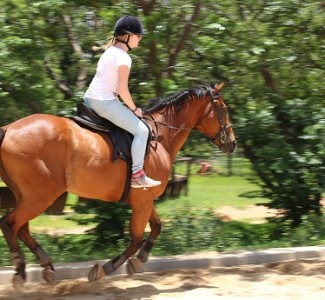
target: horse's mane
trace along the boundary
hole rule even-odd
[[[177,109],[185,102],[193,96],[200,97],[198,98],[204,97],[208,94],[210,94],[212,90],[212,86],[208,85],[203,85],[192,88],[189,88],[182,91],[177,92],[171,95],[164,97],[160,97],[152,99],[151,99],[149,103],[144,109],[150,113],[152,113],[171,105],[176,105]]]

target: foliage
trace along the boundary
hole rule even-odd
[[[163,232],[155,249],[153,252],[165,255],[186,253],[185,252],[212,250],[225,251],[243,249],[260,249],[272,247],[284,247],[323,244],[324,240],[325,226],[325,221],[324,217],[305,217],[301,226],[292,231],[290,223],[272,222],[261,224],[252,224],[234,221],[228,222],[223,222],[216,217],[211,210],[193,211],[186,208],[182,211],[172,215],[163,222]]]
[[[129,206],[113,203],[106,203],[106,202],[91,200],[93,201],[82,201],[77,203],[74,208],[76,212],[84,216],[80,218],[77,214],[75,217],[71,217],[72,219],[81,225],[92,223],[96,220],[96,225],[91,231],[95,238],[94,247],[104,247],[110,243],[116,244],[120,240],[127,239],[128,235],[129,223],[131,213]]]
[[[286,219],[290,219],[294,226],[299,225],[303,215],[310,213],[320,214],[320,204],[321,194],[324,190],[325,161],[323,136],[325,131],[324,108],[323,104],[324,88],[320,83],[320,78],[324,78],[324,69],[321,65],[321,60],[324,59],[319,38],[325,32],[323,27],[324,17],[317,16],[323,9],[320,2],[310,2],[291,1],[284,3],[279,2],[253,6],[247,3],[240,6],[241,21],[234,25],[238,28],[232,33],[246,31],[238,51],[239,57],[233,59],[239,76],[233,76],[233,89],[238,91],[235,97],[236,122],[239,126],[236,130],[245,154],[252,162],[254,168],[261,179],[266,196],[271,198],[270,207],[284,209]],[[228,46],[232,41],[225,41]],[[241,61],[245,56],[245,64]]]
[[[137,102],[142,105],[149,99],[194,85],[227,80],[223,96],[229,106],[239,144],[260,178],[265,194],[272,199],[270,207],[283,209],[285,216],[295,227],[310,213],[320,215],[320,201],[325,182],[325,163],[324,74],[324,47],[323,42],[325,17],[323,1],[282,0],[278,1],[219,1],[209,0],[202,2],[197,0],[175,1],[104,1],[4,0],[0,10],[0,54],[2,65],[0,72],[0,125],[32,113],[41,112],[61,114],[72,114],[76,104],[81,98],[94,73],[99,55],[91,50],[94,44],[102,44],[111,36],[115,22],[123,14],[133,14],[140,17],[147,33],[139,48],[131,52],[133,60],[130,88]],[[182,151],[186,155],[209,158],[212,152],[207,144],[194,133]]]

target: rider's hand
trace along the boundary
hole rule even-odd
[[[137,108],[134,112],[135,115],[141,118],[143,117],[142,111],[141,108]]]

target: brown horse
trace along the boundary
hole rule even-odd
[[[50,257],[31,236],[29,230],[29,221],[44,212],[63,192],[67,191],[83,197],[99,199],[110,202],[116,202],[121,198],[128,166],[124,160],[111,161],[113,146],[108,134],[82,128],[70,119],[51,115],[39,114],[26,117],[0,128],[0,176],[16,197],[17,207],[0,220],[0,226],[9,247],[13,264],[16,272],[13,278],[14,288],[20,288],[26,280],[24,256],[17,241],[17,235],[34,254],[43,268],[43,278],[50,283],[55,279],[54,269]],[[146,262],[150,252],[161,229],[160,221],[154,207],[154,200],[164,192],[175,156],[183,145],[192,129],[196,129],[205,135],[225,153],[233,153],[235,146],[235,137],[227,112],[227,108],[219,93],[223,84],[214,87],[202,86],[185,90],[168,97],[153,99],[147,107],[147,113],[153,118],[149,122],[153,129],[156,139],[151,142],[150,149],[145,161],[145,167],[147,174],[163,183],[159,186],[145,190],[132,188],[127,198],[132,210],[130,230],[131,242],[128,248],[120,255],[101,266],[97,264],[91,269],[88,276],[90,281],[96,280],[110,274],[128,260],[127,269],[130,275],[139,271],[141,263]],[[145,226],[149,221],[151,230],[149,236],[143,241]],[[136,258],[131,257],[140,250]]]

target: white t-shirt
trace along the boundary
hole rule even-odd
[[[131,68],[132,60],[128,53],[117,47],[111,46],[103,53],[98,62],[97,66],[96,73],[88,89],[85,94],[85,98],[89,98],[99,100],[110,100],[117,99],[118,77],[118,66],[125,65]]]

